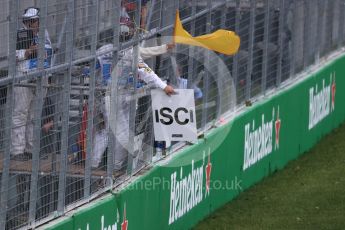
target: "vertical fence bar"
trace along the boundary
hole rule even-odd
[[[327,0],[319,0],[318,3],[318,9],[319,15],[318,19],[319,23],[318,22],[319,28],[319,33],[320,31],[318,38],[318,44],[317,48],[318,54],[318,59],[320,62],[320,58],[324,55],[324,48],[326,29],[326,13],[325,9],[327,9]]]
[[[316,2],[312,2],[312,4],[309,4],[310,10],[310,17],[311,21],[312,31],[309,38],[310,40],[310,46],[309,44],[310,53],[309,51],[310,59],[311,59],[309,65],[315,64],[316,51],[315,47],[316,47],[319,45],[317,44],[318,30],[319,32],[318,27],[317,21],[318,15],[318,9],[317,4],[314,3]]]
[[[177,76],[178,78],[177,69],[177,65],[176,56],[173,52],[171,55],[170,53],[170,58],[172,69],[170,70],[172,70],[169,74],[169,80],[171,85],[177,85]],[[170,6],[170,7],[175,10],[172,10],[167,14],[165,22],[167,25],[172,24],[174,23],[175,19],[175,11],[178,10],[179,10],[179,0],[173,0],[171,5]],[[163,10],[166,12],[168,12],[169,5]],[[163,21],[163,18],[162,19]]]
[[[321,6],[320,2],[324,0],[317,0],[316,3],[317,24],[319,28],[318,31],[321,32],[322,30],[322,13],[323,9],[319,6]],[[319,35],[315,37],[316,48],[315,46],[314,48],[316,49],[315,54],[315,64],[319,63],[320,55],[320,49],[321,43],[320,45],[321,39],[320,33]]]
[[[329,10],[329,1],[327,0],[323,0],[321,6],[322,6],[320,10],[322,11],[322,26],[321,33],[320,38],[321,36],[320,48],[321,48],[320,52],[320,56],[324,57],[326,53],[326,47],[327,25],[327,18]]]
[[[261,93],[264,94],[265,94],[267,85],[267,76],[268,56],[268,51],[269,35],[269,31],[270,11],[270,4],[269,6],[270,1],[269,0],[265,0],[264,3],[265,7],[264,26],[264,45],[262,61],[262,70],[261,89]]]
[[[37,189],[38,181],[38,173],[40,165],[39,162],[40,156],[40,145],[41,123],[41,117],[43,105],[43,100],[45,96],[43,86],[44,82],[48,82],[47,77],[44,73],[45,39],[46,24],[47,10],[47,1],[43,0],[40,0],[40,23],[39,38],[38,67],[38,71],[41,71],[42,75],[38,77],[35,90],[36,94],[34,100],[34,124],[33,131],[34,138],[33,142],[32,163],[32,170],[30,188],[29,211],[29,224],[32,225],[35,220],[36,209],[38,188]]]
[[[310,60],[310,40],[312,29],[311,17],[310,12],[310,1],[306,0],[308,1],[304,1],[304,24],[303,49],[303,54],[304,52],[303,59],[303,68],[305,69],[309,66]]]
[[[134,147],[134,139],[136,130],[135,125],[136,109],[137,101],[136,97],[131,97],[129,113],[129,141],[127,147],[128,145],[128,157],[127,174],[131,174],[133,169]],[[136,29],[136,33],[134,37],[135,41],[136,39],[136,44],[134,44],[133,49],[133,61],[132,65],[133,79],[133,92],[130,96],[135,96],[137,91],[136,89],[137,81],[138,68],[139,50],[139,35],[137,27]],[[141,0],[137,0],[136,3],[137,5],[135,15],[135,25],[137,26],[141,25],[140,24]]]
[[[58,126],[61,114],[59,113],[61,106],[59,102],[60,100],[57,95],[54,95],[53,103],[52,107],[54,112],[53,118],[53,122],[55,129],[52,140],[53,144],[53,150],[51,162],[51,181],[50,188],[52,192],[51,197],[50,208],[49,212],[51,213],[56,210],[56,206],[57,196],[56,191],[58,191],[58,185],[57,180],[58,182],[57,163],[57,154],[59,147],[59,139],[58,137],[60,134]],[[57,51],[52,58],[51,66],[53,66],[57,63],[61,64],[62,60],[62,53],[67,52],[64,47],[62,47],[63,42],[65,42],[66,28],[72,24],[67,25],[67,15],[63,14],[56,16],[56,22],[63,20],[63,23],[60,30],[56,27],[55,29],[56,34],[59,34],[55,48]],[[51,82],[53,84],[60,85],[62,80],[61,76],[64,76],[60,73],[56,73],[59,77],[52,77]],[[57,12],[66,10],[66,4],[60,4],[55,7]],[[57,93],[59,91],[53,91]]]
[[[327,23],[329,22],[330,7],[330,2],[334,0],[324,0],[323,15],[323,24],[322,37],[321,56],[324,57],[325,57],[328,52],[328,43],[331,43],[332,38],[332,34],[329,32],[331,31],[330,29],[331,25]]]
[[[112,180],[112,176],[114,168],[114,154],[116,142],[116,127],[117,115],[116,117],[117,111],[117,98],[118,73],[116,65],[118,61],[119,47],[119,32],[120,16],[121,6],[119,1],[112,1],[112,9],[113,13],[112,16],[111,21],[114,22],[113,27],[113,46],[117,49],[113,51],[113,58],[112,62],[114,67],[111,76],[110,100],[110,113],[108,119],[108,141],[107,164],[107,176],[108,178],[107,183]]]
[[[4,151],[3,167],[1,179],[1,185],[0,208],[0,229],[5,229],[7,213],[8,209],[7,204],[8,200],[9,186],[10,157],[11,145],[12,114],[12,110],[14,103],[14,91],[13,89],[15,80],[16,70],[16,55],[15,57],[16,49],[16,39],[18,24],[18,0],[11,0],[10,3],[9,26],[9,30],[10,34],[9,39],[9,50],[8,65],[9,67],[8,72],[8,76],[12,78],[12,82],[8,85],[7,90],[6,107],[5,130],[4,137],[9,139],[4,142]]]
[[[238,54],[234,56],[233,60],[232,69],[232,73],[234,80],[235,87],[237,90],[238,86],[238,68],[239,56]],[[239,34],[240,24],[241,15],[240,8],[240,0],[236,0],[235,11],[235,31],[238,35]]]
[[[292,21],[293,19],[292,23],[291,48],[290,68],[290,78],[293,78],[295,74],[295,70],[296,66],[295,61],[296,63],[296,58],[297,34],[297,24],[299,23],[298,20],[298,10],[297,5],[298,7],[298,1],[296,0],[292,0],[293,7],[292,12],[293,10],[292,16],[293,14]]]
[[[339,23],[343,25],[342,26],[343,28],[342,27],[343,33],[341,34],[342,40],[342,45],[344,44],[345,40],[345,18],[343,15],[343,20]],[[342,0],[341,3],[342,7],[341,5],[342,9],[345,9],[345,0]],[[343,11],[345,10],[341,11],[341,12],[345,12]]]
[[[340,22],[341,28],[342,26],[342,31],[343,31],[341,35],[342,40],[341,41],[342,44],[340,45],[344,45],[345,39],[345,18],[343,13],[342,14],[343,19]],[[345,8],[345,0],[341,0],[341,8],[344,9],[340,12],[343,12],[344,12]]]
[[[329,37],[331,38],[329,39],[325,38],[327,46],[327,54],[329,54],[332,50],[333,52],[334,42],[335,44],[334,39],[335,33],[339,32],[337,31],[335,31],[335,18],[337,15],[336,8],[335,10],[334,6],[337,1],[338,0],[331,0],[333,1],[328,1],[328,8],[327,13],[328,11],[327,20],[327,24],[328,30],[326,33],[328,38]]]
[[[172,75],[170,74],[169,76],[170,84],[175,85],[177,85],[177,65],[176,56],[175,54],[171,54],[170,57],[172,68]],[[173,9],[167,18],[167,24],[173,24],[175,19],[174,14],[175,16],[175,13]],[[179,9],[179,0],[174,0],[173,3],[174,10],[175,9]]]
[[[189,46],[188,51],[188,62],[187,79],[188,79],[187,83],[187,87],[188,89],[191,88],[192,84],[192,83],[197,76],[198,78],[196,69],[195,60],[196,48],[193,46]],[[189,22],[191,23],[190,34],[195,35],[196,20]],[[196,13],[196,0],[192,0],[192,7],[191,16],[194,17]]]
[[[194,60],[195,50],[194,46],[190,46],[188,50],[188,77],[187,88],[190,88],[194,77],[195,77],[194,69],[195,65],[194,66],[195,61]],[[192,0],[192,8],[191,17],[194,17],[196,13],[196,0]],[[195,21],[191,21],[191,27],[190,32],[193,36],[195,33]]]
[[[338,2],[338,6],[337,6],[339,11],[338,26],[339,26],[338,30],[338,34],[337,47],[339,49],[341,48],[343,44],[344,34],[344,20],[345,16],[344,11],[345,11],[344,6],[344,2],[345,1],[341,0]]]
[[[203,81],[203,92],[205,92],[203,97],[202,108],[202,115],[201,128],[205,133],[207,128],[206,126],[208,122],[208,116],[207,109],[209,93],[210,88],[210,84],[209,79],[210,81],[209,71],[211,70],[210,65],[210,50],[204,50],[204,51],[206,58],[205,63],[206,67],[204,76]],[[207,9],[206,18],[207,16],[206,23],[206,34],[208,34],[211,30],[211,5],[211,1],[207,1]]]
[[[339,19],[339,11],[337,6],[338,4],[338,0],[333,0],[330,4],[330,8],[329,13],[330,11],[330,16],[327,16],[331,18],[330,22],[331,32],[331,38],[332,38],[329,45],[329,49],[328,52],[332,52],[337,47],[336,44],[338,44],[339,30],[338,30],[339,28],[337,20]]]
[[[256,1],[254,0],[250,0],[250,16],[249,35],[248,55],[247,65],[246,82],[245,97],[247,101],[250,99],[251,95],[251,91],[252,87],[251,86],[252,84],[251,79],[253,68],[253,55],[254,37],[255,25],[256,5]]]
[[[340,35],[341,39],[341,45],[344,45],[345,39],[345,17],[343,13],[342,14],[342,18],[340,22],[340,26],[343,28],[341,28],[342,32]],[[341,12],[344,12],[345,10],[345,0],[341,0],[341,10],[342,8]]]
[[[280,0],[279,4],[280,4],[279,24],[279,34],[278,41],[279,51],[278,64],[277,75],[277,79],[276,83],[277,87],[279,87],[281,83],[282,73],[282,68],[283,62],[282,64],[283,56],[283,48],[284,30],[285,18],[284,16],[286,12],[285,11],[285,0]]]
[[[61,144],[59,176],[58,193],[58,203],[57,210],[60,215],[63,213],[65,204],[66,182],[67,160],[68,149],[68,145],[69,117],[70,100],[71,86],[71,80],[72,76],[71,74],[72,70],[73,50],[74,26],[74,22],[75,4],[74,0],[68,0],[67,7],[67,16],[66,37],[65,62],[70,64],[69,65],[68,69],[64,75],[64,86],[62,90],[63,94],[62,103],[63,106],[61,122],[62,126],[61,135]]]
[[[340,16],[339,5],[339,1],[341,0],[334,0],[332,6],[332,35],[331,50],[329,51],[332,51],[336,49],[338,44],[339,30],[339,20]]]
[[[148,115],[148,123],[151,125],[146,124],[146,129],[145,131],[147,135],[147,140],[146,138],[148,144],[145,148],[147,152],[145,159],[147,159],[147,161],[152,162],[153,152],[154,154],[154,147],[153,149],[154,143],[154,138],[153,123],[152,116]],[[156,3],[156,1],[152,0],[150,4],[148,15],[146,21],[146,31],[149,31],[151,27],[152,16],[153,16]],[[158,74],[161,60],[161,59],[158,55],[155,60],[155,72]],[[157,33],[156,37],[157,41],[157,45],[161,45],[160,33],[159,36]],[[148,98],[148,103],[152,102],[151,101],[151,97],[146,97]],[[151,104],[147,106],[149,111],[151,107]],[[145,112],[149,114],[150,111]],[[157,3],[161,5],[163,4],[159,3]],[[161,24],[161,19],[160,22]]]
[[[98,77],[96,74],[96,56],[90,61],[90,73],[88,103],[88,110],[87,133],[87,147],[85,163],[84,187],[84,198],[88,198],[90,196],[91,174],[91,160],[93,152],[93,139],[94,119],[95,95],[96,77]],[[93,22],[95,26],[93,31],[91,28],[91,56],[96,54],[96,50],[98,38],[99,18],[99,0],[91,0],[91,13],[90,22],[89,26],[93,24]]]
[[[222,110],[224,101],[223,98],[226,94],[224,92],[224,88],[226,89],[225,84],[227,83],[223,80],[227,77],[225,76],[224,76],[226,71],[224,68],[225,63],[219,63],[217,66],[217,73],[216,82],[218,91],[217,92],[217,101],[216,106],[217,104],[216,121],[218,121],[219,120],[223,111]],[[221,9],[221,14],[220,18],[221,22],[220,23],[220,28],[225,28],[227,8],[226,0],[224,0],[224,5]],[[220,56],[216,63],[220,62],[225,61],[224,55],[222,59]]]

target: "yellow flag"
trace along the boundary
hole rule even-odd
[[[240,45],[240,38],[233,31],[223,30],[225,29],[220,29],[212,33],[194,37],[185,30],[184,29],[180,20],[178,9],[176,13],[174,33],[174,42],[177,43],[185,44],[189,45],[198,46],[222,53],[227,55],[231,55],[237,53]]]

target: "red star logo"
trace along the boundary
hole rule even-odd
[[[334,110],[335,106],[335,99],[336,89],[335,76],[332,84],[332,110]]]
[[[210,161],[210,154],[209,152],[208,161],[208,162],[205,169],[206,173],[206,194],[204,195],[209,194],[210,190],[210,179],[212,167],[212,163]]]
[[[124,208],[123,221],[121,225],[121,230],[127,230],[128,226],[128,220],[126,220],[126,206],[124,206]]]
[[[275,122],[275,148],[279,148],[280,131],[281,125],[281,121],[279,117],[279,106],[278,109],[278,113],[277,118]]]

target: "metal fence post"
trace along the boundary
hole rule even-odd
[[[218,60],[217,59],[215,63],[217,66],[216,85],[217,83],[217,101],[216,106],[217,104],[216,115],[216,120],[217,122],[220,118],[222,114],[223,110],[222,110],[224,102],[223,97],[228,94],[225,94],[224,89],[228,89],[224,86],[226,85],[226,80],[225,80],[227,76],[223,76],[225,75],[225,70],[223,64],[218,62],[222,62],[226,61],[224,55],[220,55]],[[226,11],[227,7],[226,2],[228,0],[224,0],[224,6],[221,10],[220,14],[220,18],[221,22],[220,23],[220,27],[221,29],[225,28],[226,15]]]
[[[316,45],[315,50],[316,48],[314,55],[315,63],[316,65],[319,61],[320,55],[320,45],[321,47],[320,40],[321,42],[320,34],[316,37],[315,38],[315,43]],[[320,9],[320,1],[318,0],[316,2],[316,8],[317,20],[316,24],[320,27],[321,27],[318,31],[321,32],[322,28],[322,12]]]
[[[136,97],[131,97],[136,95],[137,90],[136,89],[137,82],[138,66],[138,61],[140,53],[139,52],[139,37],[138,28],[136,28],[136,33],[134,37],[135,41],[136,41],[133,47],[133,61],[132,65],[133,79],[133,93],[131,94],[129,114],[129,140],[128,149],[128,157],[127,172],[128,174],[132,174],[133,168],[133,160],[135,152],[134,151],[134,140],[136,129],[135,125],[136,109],[137,101]],[[135,14],[135,25],[140,27],[141,0],[137,0],[136,2],[137,6]]]
[[[69,121],[70,95],[71,91],[71,76],[73,56],[73,44],[74,30],[73,28],[74,24],[74,20],[75,4],[74,0],[69,0],[67,3],[67,15],[66,38],[66,46],[65,61],[69,63],[68,69],[64,75],[64,86],[62,90],[63,94],[62,103],[63,106],[62,117],[61,144],[59,176],[58,193],[58,204],[57,208],[58,214],[62,214],[64,210],[65,205],[66,181],[67,161],[68,149],[68,143]]]
[[[344,24],[345,14],[343,13],[345,10],[344,5],[344,1],[342,0],[340,0],[337,5],[339,12],[338,24],[339,28],[338,29],[338,33],[337,48],[340,49],[343,44],[344,38]]]
[[[210,52],[213,52],[209,50],[204,50],[204,55],[206,56],[205,61],[205,65],[206,67],[204,72],[203,83],[203,92],[205,92],[203,95],[202,107],[202,111],[201,130],[205,133],[207,128],[208,118],[207,107],[209,94],[210,84],[209,85],[210,78],[209,74],[210,68]],[[206,33],[209,33],[211,30],[211,18],[212,16],[210,11],[211,7],[211,1],[208,1],[207,4],[206,23]]]
[[[246,79],[246,83],[245,96],[246,100],[249,100],[251,96],[252,84],[251,80],[253,68],[253,57],[254,37],[255,26],[256,6],[256,1],[254,0],[250,0],[250,14],[249,33],[249,38],[248,53],[247,68]]]
[[[310,61],[310,49],[311,37],[312,25],[310,19],[310,9],[309,4],[310,6],[310,1],[304,1],[304,28],[303,45],[303,68],[306,68],[308,65]]]
[[[263,42],[264,42],[262,62],[262,70],[261,89],[261,93],[264,94],[266,93],[267,81],[267,76],[268,56],[268,51],[269,35],[269,31],[270,11],[270,2],[269,0],[265,0],[264,3],[265,10],[264,23],[264,38]]]
[[[9,140],[4,142],[4,154],[3,167],[1,179],[1,184],[0,207],[0,229],[5,229],[8,207],[7,207],[9,188],[10,155],[11,147],[12,112],[12,110],[14,103],[14,87],[16,71],[16,38],[17,40],[16,33],[18,26],[18,0],[11,0],[10,3],[9,32],[10,30],[9,45],[9,50],[8,65],[9,63],[8,75],[11,79],[11,83],[7,86],[6,110],[5,125],[5,132],[4,136]]]
[[[114,22],[114,26],[112,27],[113,31],[113,46],[117,49],[113,51],[113,65],[114,67],[111,76],[110,100],[110,112],[108,120],[108,142],[107,163],[107,177],[112,178],[114,167],[114,157],[116,141],[116,130],[117,114],[118,96],[117,98],[118,73],[116,64],[118,63],[119,45],[119,33],[120,13],[121,7],[118,1],[112,1],[112,9],[117,9],[112,13],[111,21]]]
[[[95,28],[92,32],[91,39],[91,53],[94,57],[90,62],[90,79],[88,97],[88,110],[87,133],[87,147],[85,163],[84,187],[84,198],[88,198],[90,196],[91,174],[91,160],[93,152],[93,142],[94,134],[93,136],[94,124],[94,120],[95,94],[96,78],[100,76],[96,76],[96,64],[97,60],[96,54],[96,50],[98,38],[99,18],[99,0],[92,0],[91,8],[91,12],[90,23],[89,25],[93,23],[95,24]]]
[[[153,119],[150,111],[147,111],[147,117],[148,121],[145,128],[145,131],[146,141],[144,137],[145,146],[144,151],[147,151],[146,156],[143,158],[149,162],[152,162],[152,159],[154,151],[154,138],[153,123]],[[159,4],[159,0],[158,3],[154,0],[150,1],[150,7],[147,18],[146,23],[146,30],[149,31],[151,27],[152,19],[154,12],[154,11],[156,4]],[[156,56],[154,63],[155,63],[155,67],[154,71],[159,75],[159,70],[161,63],[161,58],[160,56]],[[161,34],[156,34],[156,39],[157,45],[161,45]],[[148,106],[148,110],[151,108],[151,96],[147,97]],[[161,23],[161,20],[158,21]],[[160,6],[162,5],[161,3]]]
[[[191,87],[191,83],[196,75],[193,74],[195,74],[194,69],[195,64],[194,66],[195,60],[194,62],[195,48],[192,46],[190,46],[188,50],[188,77],[187,88],[189,88]],[[196,13],[196,0],[192,0],[192,9],[191,16],[194,17]],[[191,23],[190,34],[194,35],[195,33],[195,20],[194,22],[192,21]]]
[[[34,101],[34,138],[34,143],[32,155],[32,170],[30,188],[29,213],[29,224],[32,225],[35,221],[36,209],[38,189],[37,187],[38,183],[38,173],[40,165],[39,158],[40,160],[40,147],[41,125],[41,117],[43,105],[43,100],[45,96],[44,89],[43,89],[45,81],[44,78],[48,81],[47,76],[44,71],[45,35],[46,26],[47,8],[47,2],[44,0],[40,0],[40,5],[39,3],[41,13],[40,20],[39,40],[38,65],[38,69],[42,74],[37,80],[36,89],[36,93]]]
[[[285,12],[285,0],[280,0],[279,4],[280,6],[279,25],[278,45],[279,49],[278,65],[277,74],[277,79],[276,83],[277,87],[279,87],[281,83],[282,77],[282,69],[283,61],[282,63],[283,57],[283,53],[284,35],[284,22],[285,16],[284,18]]]
[[[342,28],[341,30],[343,31],[341,35],[342,40],[341,41],[341,45],[344,45],[345,39],[345,18],[343,13],[342,16],[343,17],[341,21],[340,20],[340,25]],[[344,12],[345,8],[345,0],[342,0],[341,3],[341,7],[343,10],[339,12]]]
[[[290,65],[289,74],[290,78],[293,78],[295,75],[295,66],[296,54],[295,56],[296,50],[295,46],[296,48],[297,32],[297,10],[298,10],[296,6],[297,6],[297,0],[292,0],[293,7],[292,12],[292,23],[291,34],[292,32],[291,39],[291,45],[290,52],[291,50],[290,61]]]
[[[238,84],[238,68],[239,56],[238,54],[234,56],[232,66],[232,73],[234,80],[235,87],[237,90]],[[240,7],[240,0],[234,0],[236,1],[235,10],[235,31],[238,35],[240,28],[240,20],[241,16]],[[236,94],[237,96],[237,91]]]

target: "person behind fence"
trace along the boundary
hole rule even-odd
[[[176,70],[177,78],[177,87],[180,89],[187,89],[188,84],[188,80],[186,76],[183,75],[183,71],[181,67],[179,66],[178,65]],[[198,76],[196,79],[194,79],[190,85],[190,88],[194,90],[194,96],[195,100],[201,99],[203,96],[203,94],[201,90],[198,86],[198,85],[200,82],[202,76]]]
[[[129,12],[133,15],[138,9],[138,5],[139,1],[133,0],[122,0],[121,3],[122,8],[121,17],[123,14],[123,10],[125,10],[127,15],[128,15],[128,18],[133,18],[127,13]],[[150,0],[141,0],[141,4],[140,21],[140,28],[142,29],[146,29],[148,12],[148,8],[150,7]]]
[[[33,129],[34,109],[35,87],[30,87],[21,86],[19,87],[14,87],[14,104],[12,120],[11,145],[11,160],[28,160],[32,158],[33,142]],[[38,37],[39,27],[39,8],[29,7],[24,12],[22,16],[23,26],[17,33],[17,45],[16,49],[17,71],[18,76],[24,75],[36,69],[38,64],[38,47],[39,41]],[[52,54],[52,47],[47,29],[45,32],[45,52],[44,68],[50,67]],[[20,83],[34,83],[34,80],[24,80]],[[43,85],[47,84],[47,78],[43,78]],[[43,95],[44,97],[46,93],[44,89]]]
[[[133,85],[134,77],[132,71],[132,63],[134,58],[133,47],[122,51],[120,55],[120,60],[114,69],[117,73],[118,79],[117,107],[116,126],[116,142],[114,156],[114,170],[124,172],[126,166],[128,154],[129,138],[130,127],[129,126],[130,121],[129,120],[130,100],[128,99],[131,95],[130,89]],[[167,44],[161,46],[142,48],[144,47],[139,47],[138,68],[137,70],[138,74],[138,80],[137,88],[141,87],[141,82],[145,82],[149,86],[162,89],[168,96],[175,92],[173,87],[168,85],[158,77],[155,73],[144,61],[144,59],[163,54],[173,49],[174,44]],[[98,59],[102,83],[110,88],[111,74],[111,65],[113,44],[106,44],[98,49],[97,52],[104,54],[97,57]],[[107,141],[100,141],[101,136],[105,136],[104,129],[96,131],[94,143],[94,152],[92,158],[92,167],[94,168],[98,167],[101,162],[103,153],[106,147]],[[109,127],[110,99],[109,91],[108,89],[104,99],[104,114],[105,128]]]

